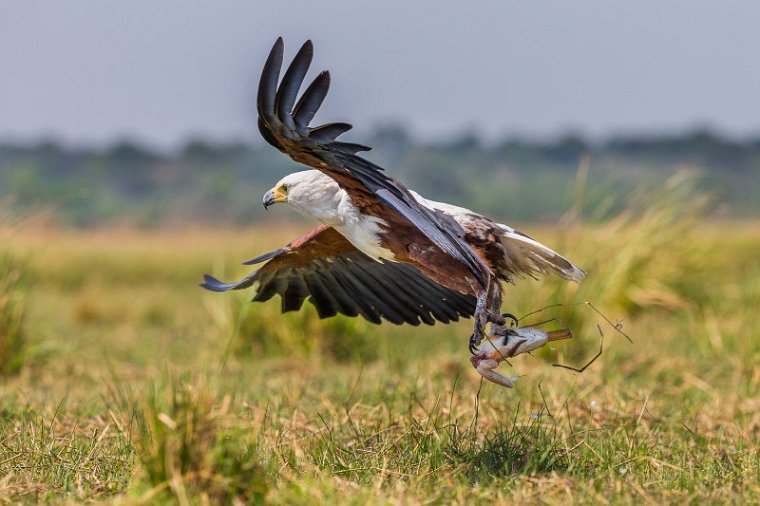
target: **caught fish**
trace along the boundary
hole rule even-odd
[[[495,334],[483,340],[478,351],[470,359],[473,366],[482,377],[489,381],[508,388],[514,388],[514,381],[494,371],[502,361],[540,348],[551,342],[571,338],[573,333],[568,329],[546,331],[542,329],[531,327],[516,327],[508,328],[495,326],[492,330]]]

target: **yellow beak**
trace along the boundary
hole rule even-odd
[[[287,201],[287,196],[278,189],[280,188],[273,188],[266,192],[263,199],[263,204],[266,209],[273,204]]]

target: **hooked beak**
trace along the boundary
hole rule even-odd
[[[265,210],[269,210],[267,208],[275,203],[275,199],[272,190],[268,190],[265,194],[263,198],[263,204],[265,208]]]
[[[277,203],[286,201],[286,196],[276,189],[271,189],[266,192],[263,198],[263,204],[266,210],[268,207]]]

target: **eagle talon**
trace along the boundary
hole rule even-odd
[[[478,353],[480,344],[483,340],[485,334],[483,331],[483,327],[476,322],[475,331],[471,335],[469,339],[468,348],[471,354],[474,355]]]
[[[477,354],[479,350],[478,345],[479,344],[475,342],[475,334],[472,334],[470,338],[468,348],[472,356]]]
[[[506,312],[508,313],[503,313],[500,315],[504,318],[509,318],[512,322],[512,326],[511,324],[511,328],[518,327],[519,323],[519,320],[514,314]]]

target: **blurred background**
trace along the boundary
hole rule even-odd
[[[623,197],[643,183],[657,183],[686,168],[713,198],[713,215],[747,216],[760,214],[760,118],[757,113],[760,66],[753,64],[760,37],[754,22],[760,18],[760,5],[749,0],[716,3],[683,1],[624,4],[587,0],[564,4],[552,2],[480,2],[477,7],[459,3],[391,1],[358,9],[353,2],[160,2],[138,1],[128,3],[111,1],[41,2],[6,1],[0,7],[0,208],[17,216],[44,211],[50,220],[65,226],[86,227],[117,223],[145,227],[196,224],[248,224],[263,218],[260,195],[297,165],[263,142],[255,127],[255,93],[260,69],[276,36],[284,36],[288,58],[309,37],[317,49],[310,77],[326,67],[333,73],[333,88],[315,121],[349,121],[357,127],[346,137],[375,148],[368,156],[404,182],[430,197],[464,205],[512,222],[556,220],[575,205],[578,168],[588,172],[582,213],[600,219],[618,210]],[[280,218],[296,217],[278,209]]]

